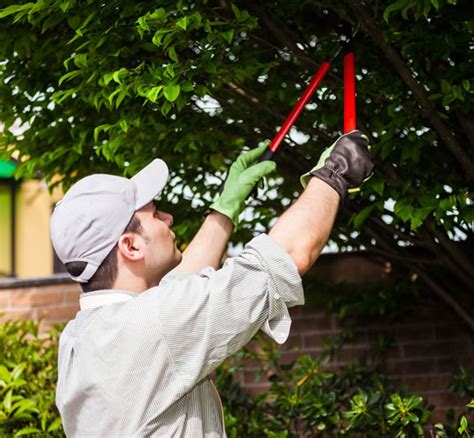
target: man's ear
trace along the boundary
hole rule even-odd
[[[118,253],[124,258],[130,261],[138,261],[144,259],[143,246],[144,241],[142,237],[138,234],[134,233],[125,233],[121,235],[117,244],[118,248]]]

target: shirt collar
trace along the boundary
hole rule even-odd
[[[101,290],[92,292],[82,293],[80,296],[80,309],[83,310],[99,307],[105,305],[127,301],[139,295],[140,294],[132,292],[119,290],[114,290]]]

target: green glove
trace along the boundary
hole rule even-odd
[[[223,214],[229,218],[236,225],[238,222],[238,218],[245,206],[245,201],[261,178],[271,173],[276,167],[276,163],[272,161],[264,161],[254,164],[264,152],[268,146],[262,146],[241,154],[230,168],[228,176],[224,185],[224,188],[218,199],[210,206],[210,208]]]

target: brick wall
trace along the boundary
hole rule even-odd
[[[462,408],[464,401],[452,396],[447,390],[448,381],[460,362],[467,368],[474,368],[474,340],[472,335],[455,316],[427,292],[419,307],[400,320],[369,324],[351,342],[346,344],[330,365],[336,369],[364,356],[378,336],[383,335],[392,340],[385,371],[398,385],[405,385],[409,391],[418,393],[436,406],[434,421],[443,421],[446,410],[451,407]],[[27,281],[9,280],[0,282],[0,312],[5,312],[4,318],[24,317],[37,319],[42,317],[46,323],[63,321],[73,318],[78,309],[79,287],[62,276]],[[284,361],[292,361],[301,353],[317,355],[323,351],[324,341],[344,330],[335,315],[326,315],[320,308],[305,306],[291,309],[293,324],[288,342],[282,348]],[[368,278],[375,280],[383,279],[390,275],[390,266],[383,262],[378,263],[370,262],[356,255],[322,256],[317,264],[317,275],[336,280],[346,280],[356,283]],[[254,394],[266,388],[267,384],[257,378],[257,364],[249,362],[241,376],[242,385]]]
[[[16,318],[23,317],[37,320],[41,319],[46,323],[63,322],[73,318],[79,308],[78,304],[80,292],[80,288],[77,284],[72,282],[65,275],[59,275],[55,277],[32,279],[27,280],[23,279],[0,280],[0,313],[2,313],[2,319]]]
[[[435,301],[427,300],[421,309],[416,309],[399,321],[393,322],[370,324],[365,328],[350,342],[346,343],[330,364],[330,368],[336,370],[354,361],[366,358],[373,343],[382,335],[391,340],[384,372],[399,386],[411,392],[420,394],[424,399],[436,406],[433,421],[445,421],[446,411],[451,408],[462,409],[469,400],[454,396],[447,390],[448,384],[461,362],[468,370],[474,368],[474,341],[472,336],[460,322]],[[335,315],[327,315],[318,308],[299,307],[290,310],[293,321],[291,332],[288,342],[282,347],[282,362],[290,362],[301,354],[309,354],[316,357],[324,351],[324,342],[334,335],[340,334],[343,329]],[[240,377],[243,384],[252,394],[257,394],[268,387],[268,383],[258,378],[258,364],[249,362]]]

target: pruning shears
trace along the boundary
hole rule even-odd
[[[355,62],[353,40],[358,31],[360,26],[360,21],[349,38],[344,42],[340,46],[334,55],[328,59],[324,60],[300,98],[295,105],[287,118],[270,144],[268,148],[260,158],[260,161],[271,159],[283,140],[311,97],[319,86],[329,70],[331,65],[342,50],[344,50],[344,58],[343,62],[344,70],[344,134],[356,129],[355,67]]]

